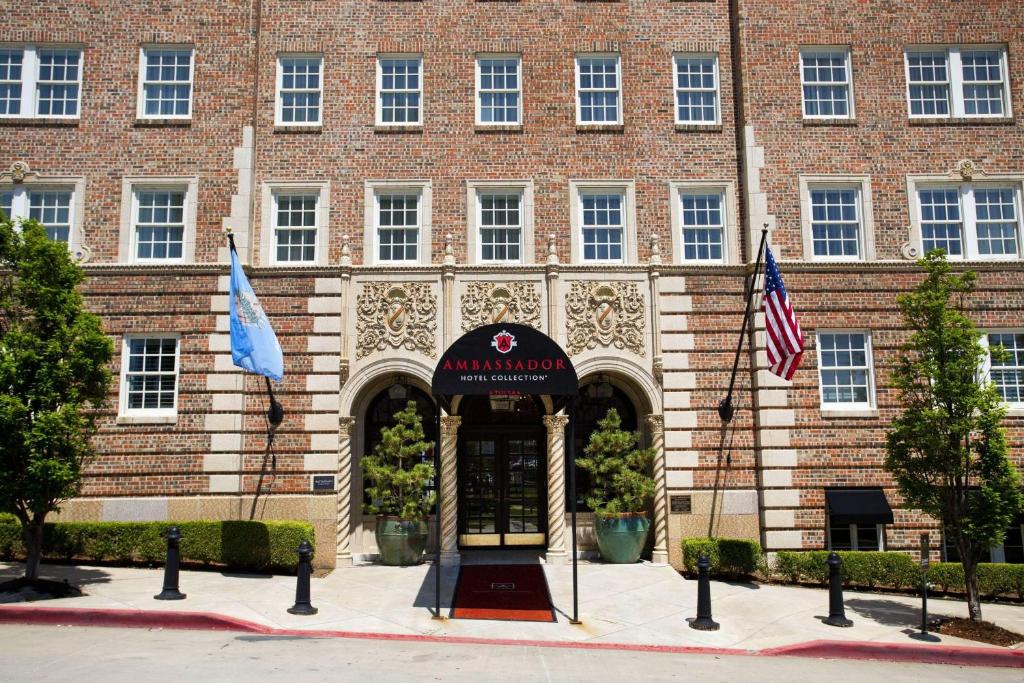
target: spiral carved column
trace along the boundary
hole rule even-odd
[[[543,421],[547,430],[548,520],[548,541],[545,561],[550,564],[560,564],[565,562],[567,557],[565,534],[565,430],[568,421],[568,415],[544,415]]]
[[[668,564],[668,509],[666,471],[666,458],[664,444],[664,417],[660,414],[652,414],[647,416],[650,433],[650,444],[655,450],[653,472],[655,483],[654,508],[654,518],[655,537],[652,558],[653,563]]]
[[[352,456],[352,448],[351,431],[355,421],[354,417],[341,416],[339,420],[339,443],[337,469],[337,476],[336,559],[336,567],[352,565],[351,545],[352,527],[352,493],[351,488],[354,464]]]
[[[457,541],[457,497],[458,493],[457,478],[457,447],[458,429],[461,423],[461,416],[450,416],[446,415],[441,417],[441,464],[440,481],[442,497],[441,506],[441,565],[459,564],[459,555]]]

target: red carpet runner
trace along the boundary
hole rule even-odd
[[[542,566],[533,564],[514,565],[467,565],[461,567],[451,614],[452,618],[505,620],[511,621],[554,622],[555,619]]]

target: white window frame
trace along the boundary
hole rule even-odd
[[[192,44],[145,44],[139,47],[139,63],[137,87],[137,118],[143,120],[190,120],[194,115],[196,50]],[[146,74],[146,58],[148,52],[174,52],[177,51],[186,51],[190,52],[189,69],[189,99],[188,114],[184,115],[178,114],[159,114],[147,115],[145,111],[146,98],[145,94]],[[174,82],[180,84],[180,80]]]
[[[432,183],[428,180],[402,180],[396,181],[373,180],[364,182],[364,263],[385,266],[398,266],[427,265],[431,263],[433,247],[432,230]],[[379,260],[378,209],[378,196],[393,194],[419,194],[419,232],[417,244],[417,260],[383,261]]]
[[[1024,328],[998,328],[994,328],[979,330],[982,334],[980,342],[985,350],[985,354],[982,363],[981,376],[985,382],[991,382],[992,363],[989,338],[989,334],[1024,334]],[[1014,417],[1020,417],[1024,416],[1024,400],[1017,402],[1004,402],[1008,409],[1007,414]]]
[[[324,56],[319,53],[282,53],[277,56],[276,65],[277,63],[275,89],[276,93],[275,102],[275,125],[285,127],[318,127],[322,126],[324,114]],[[315,93],[319,94],[318,116],[315,121],[295,121],[287,122],[283,120],[284,90],[283,84],[284,72],[284,62],[291,59],[318,60],[319,64],[319,85],[318,89],[306,88],[291,88],[289,92]]]
[[[475,64],[475,122],[477,126],[518,127],[523,127],[523,71],[521,55],[516,53],[481,53],[476,55]],[[489,60],[516,60],[518,89],[490,89],[486,91],[482,88],[482,79],[481,62]],[[486,122],[482,120],[482,96],[485,92],[506,93],[518,93],[516,114],[517,120],[513,122],[498,122],[494,121]]]
[[[907,48],[904,52],[905,82],[905,93],[908,117],[912,119],[978,119],[993,118],[1000,119],[1013,117],[1007,51],[1006,45],[1000,44],[990,45],[974,44],[966,45],[918,45]],[[965,114],[964,95],[964,85],[961,52],[996,51],[1000,53],[1000,68],[1003,81],[1003,114]],[[949,114],[940,114],[913,114],[911,105],[910,55],[917,52],[945,53],[948,79]]]
[[[919,196],[919,190],[956,189],[959,195],[961,216],[963,227],[961,237],[963,241],[962,253],[958,255],[947,255],[947,259],[962,261],[1018,261],[1024,259],[1024,190],[1024,174],[1008,175],[984,175],[974,180],[968,181],[951,179],[952,173],[941,176],[908,176],[908,197],[910,201],[911,233],[911,243],[923,256],[924,248],[921,206]],[[1017,255],[980,255],[978,251],[976,207],[974,197],[974,189],[979,187],[983,189],[998,188],[1011,188],[1014,194],[1015,210],[1017,214]]]
[[[376,64],[376,106],[375,125],[386,127],[423,127],[425,118],[425,67],[423,55],[419,53],[382,53],[377,55]],[[384,122],[383,117],[383,75],[382,62],[390,60],[417,60],[419,64],[419,89],[389,90],[389,92],[419,93],[419,113],[418,120],[414,122]]]
[[[799,52],[799,68],[801,103],[801,111],[803,119],[824,120],[846,120],[855,118],[854,101],[854,93],[851,49],[847,46],[821,46],[801,46]],[[847,115],[824,115],[820,114],[810,115],[806,113],[806,100],[804,94],[804,87],[808,85],[838,85],[840,82],[807,82],[804,78],[804,58],[810,54],[843,54],[847,79],[844,84],[846,88],[847,102]]]
[[[264,181],[261,185],[261,222],[262,232],[260,254],[261,263],[284,268],[296,268],[328,265],[328,249],[330,233],[330,181],[309,182],[303,181]],[[277,197],[281,194],[285,195],[308,194],[318,195],[315,252],[315,259],[311,262],[278,261],[276,255],[276,211]]]
[[[635,264],[637,257],[635,182],[629,180],[571,180],[569,196],[570,202],[570,227],[572,232],[571,247],[571,262],[575,264],[590,265],[613,264]],[[583,237],[582,196],[586,194],[619,194],[624,196],[623,219],[622,258],[617,260],[583,260]]]
[[[121,222],[119,238],[119,261],[123,263],[136,263],[149,265],[195,263],[195,256],[198,177],[126,177],[122,179],[122,195]],[[137,195],[138,191],[158,190],[162,189],[185,190],[183,249],[181,259],[137,259],[136,254],[137,237],[135,227],[137,212]]]
[[[534,188],[532,180],[519,180],[517,181],[467,181],[466,187],[467,227],[467,256],[470,263],[486,265],[519,264],[535,263],[534,226],[533,222]],[[481,221],[481,196],[490,194],[519,194],[521,227],[520,259],[515,261],[482,260],[482,241],[480,237]]]
[[[126,334],[122,338],[122,345],[118,410],[117,422],[122,424],[127,423],[172,423],[176,421],[178,412],[181,375],[181,335],[177,333],[151,332]],[[129,349],[130,341],[139,339],[159,339],[164,340],[175,339],[175,371],[174,404],[173,408],[161,408],[153,409],[142,408],[132,409],[128,408],[128,384],[127,380],[130,357]]]
[[[70,226],[68,244],[69,250],[74,253],[80,248],[84,213],[85,177],[76,177],[40,176],[33,174],[19,183],[0,182],[0,191],[13,191],[12,212],[11,219],[27,218],[29,214],[29,194],[38,191],[67,191],[72,193],[69,218]]]
[[[816,330],[815,348],[819,391],[819,406],[823,417],[836,416],[859,416],[872,417],[877,414],[875,368],[874,370],[872,331],[868,329],[835,329],[828,328]],[[863,334],[865,338],[865,358],[867,374],[867,402],[833,403],[825,402],[824,397],[823,370],[833,370],[837,367],[825,368],[822,363],[821,352],[821,336],[826,335],[844,335],[847,334]],[[857,366],[848,366],[837,369],[862,369]]]
[[[574,61],[575,69],[576,125],[584,127],[598,126],[623,125],[623,111],[624,107],[621,56],[619,53],[583,53],[577,54]],[[614,59],[616,70],[616,90],[617,94],[616,121],[583,121],[581,116],[582,112],[581,60],[590,60],[592,59]],[[613,92],[609,88],[590,88],[587,92]]]
[[[846,262],[873,261],[876,257],[874,235],[873,204],[870,175],[800,175],[799,180],[803,253],[805,261]],[[813,242],[811,190],[830,189],[854,189],[857,193],[857,208],[859,216],[858,257],[840,256],[815,256]]]
[[[672,58],[673,94],[673,113],[675,124],[679,126],[714,126],[721,125],[721,92],[719,58],[718,53],[694,52],[674,52]],[[713,86],[715,115],[713,121],[680,120],[679,115],[678,93],[683,92],[713,92],[705,88],[679,88],[679,59],[710,59],[713,63],[714,87]]]
[[[68,44],[46,43],[24,44],[17,43],[13,44],[0,44],[0,49],[9,50],[19,50],[23,53],[21,81],[5,80],[4,83],[20,82],[21,86],[20,110],[18,114],[0,114],[0,119],[80,119],[83,100],[83,77],[85,52],[81,44],[73,43]],[[76,114],[37,114],[38,102],[39,69],[41,64],[39,52],[47,50],[72,51],[79,53],[78,76],[77,81],[62,81],[56,82],[66,84],[75,83],[78,87]]]
[[[674,263],[701,264],[713,265],[735,263],[739,253],[738,236],[738,207],[735,183],[730,181],[710,181],[668,181],[669,199],[672,229],[672,259]],[[683,239],[683,221],[681,199],[683,194],[719,194],[723,196],[724,221],[723,248],[723,258],[719,260],[686,260]]]
[[[885,531],[884,533],[885,524],[876,524],[875,526],[878,539],[878,547],[866,549],[868,551],[885,551]],[[857,533],[858,528],[863,525],[853,524],[849,524],[849,528],[851,543],[851,551],[861,550],[859,546]],[[827,545],[827,550],[833,551],[831,535],[832,528],[830,516],[826,515],[827,525],[826,533]]]

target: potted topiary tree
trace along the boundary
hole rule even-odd
[[[585,500],[595,514],[595,532],[602,558],[611,563],[632,563],[638,560],[643,549],[650,527],[647,509],[654,493],[654,481],[650,473],[655,452],[654,448],[638,449],[639,434],[621,430],[621,419],[615,409],[610,409],[604,418],[598,422],[599,429],[592,433],[583,458],[576,459],[578,466],[591,474],[592,489]]]
[[[405,408],[394,415],[395,424],[381,429],[381,439],[375,446],[372,454],[362,458],[364,476],[370,481],[367,491],[372,502],[365,506],[367,512],[378,515],[375,535],[382,562],[387,565],[402,566],[418,563],[426,545],[428,535],[427,518],[434,506],[435,494],[426,492],[426,488],[435,473],[433,465],[422,461],[422,455],[434,447],[433,442],[425,441],[423,427],[414,402],[410,400]]]

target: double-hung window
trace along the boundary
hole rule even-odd
[[[679,212],[681,228],[682,260],[689,261],[723,262],[725,255],[725,236],[726,214],[724,193],[716,192],[683,190],[679,194]]]
[[[718,58],[714,55],[686,54],[676,54],[674,58],[675,82],[675,120],[677,124],[686,125],[690,124],[713,125],[720,122]]]
[[[625,243],[626,195],[620,192],[592,191],[582,191],[579,193],[582,255],[582,262],[624,262]]]
[[[376,222],[375,230],[377,246],[377,261],[381,263],[416,263],[420,259],[419,248],[421,228],[421,193],[410,190],[379,192],[375,195],[376,208],[375,212]]]
[[[942,117],[962,118],[1011,117],[1006,49],[1001,46],[955,47],[944,48],[913,48],[906,51],[906,75],[910,118]]]
[[[422,108],[422,58],[417,55],[396,55],[378,57],[377,114],[376,124],[381,125],[421,125],[423,121]]]
[[[577,124],[584,125],[622,124],[620,58],[616,55],[580,55],[576,59],[577,83]]]
[[[177,336],[125,336],[122,356],[120,415],[125,416],[174,416],[177,404],[179,340]]]
[[[852,81],[849,50],[844,48],[806,48],[800,50],[801,68],[801,80],[804,118],[852,118],[853,112]]]
[[[521,260],[523,221],[522,193],[510,191],[480,191],[478,196],[479,256],[480,262],[517,262]]]
[[[274,262],[286,264],[303,263],[316,263],[316,256],[319,208],[319,193],[282,193],[274,194]]]
[[[33,219],[43,224],[49,237],[56,241],[70,243],[74,221],[75,201],[75,191],[73,187],[59,186],[31,186],[20,185],[0,188],[0,208],[7,217]]]
[[[989,354],[989,378],[1004,401],[1015,408],[1024,408],[1024,330],[990,332],[986,338]],[[997,347],[1001,347],[1002,353],[992,353]]]
[[[82,75],[82,49],[70,47],[25,45],[14,47],[0,47],[0,117],[36,117],[77,118],[80,114],[80,106]]]
[[[186,205],[187,188],[182,187],[138,187],[133,194],[133,246],[134,260],[141,262],[162,262],[183,260],[185,255]]]
[[[522,123],[522,104],[521,61],[519,57],[514,55],[496,56],[482,56],[477,59],[477,107],[476,122],[481,125],[518,125]]]
[[[280,55],[278,60],[276,124],[285,126],[300,125],[317,125],[321,124],[323,58],[318,55]]]
[[[814,258],[824,260],[854,260],[862,257],[862,239],[863,227],[860,192],[858,187],[832,186],[812,186],[808,188],[810,215],[811,244]]]
[[[151,46],[141,48],[139,87],[139,98],[138,117],[144,119],[150,118],[161,119],[189,119],[192,113],[193,62],[194,50],[190,47],[175,47]]]
[[[822,331],[817,334],[818,363],[822,409],[872,409],[874,405],[870,334],[866,331]]]
[[[1021,252],[1021,200],[1019,183],[995,184],[967,184],[916,187],[917,208],[923,251],[942,248],[950,258],[989,259],[1019,259]]]

